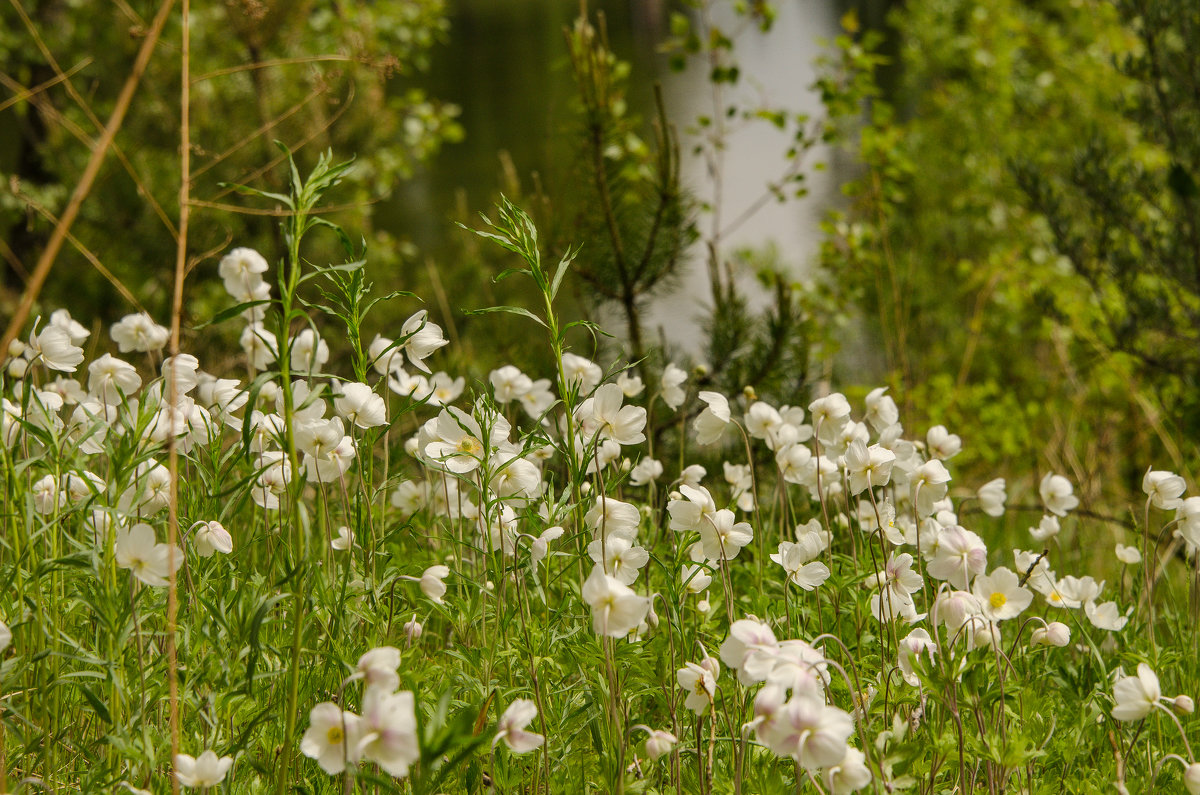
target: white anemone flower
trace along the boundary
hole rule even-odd
[[[1114,707],[1111,714],[1117,721],[1128,721],[1139,720],[1147,717],[1157,704],[1162,700],[1163,696],[1157,676],[1147,664],[1139,663],[1136,675],[1119,678],[1114,685]]]
[[[700,391],[699,398],[707,405],[693,423],[697,443],[704,445],[712,444],[718,441],[731,420],[731,413],[726,397],[720,393],[709,391]]]
[[[986,483],[977,490],[977,497],[980,502],[980,508],[987,515],[993,517],[1001,517],[1005,511],[1005,503],[1007,499],[1005,478],[996,478]]]
[[[128,314],[110,328],[110,334],[122,354],[134,351],[147,352],[161,350],[169,340],[169,329],[155,323],[147,313]]]
[[[672,410],[677,410],[682,404],[686,398],[686,390],[682,386],[687,380],[687,373],[673,363],[669,363],[664,370],[660,382],[660,395],[664,403]]]
[[[596,363],[584,357],[569,352],[562,355],[562,365],[565,382],[569,385],[577,384],[579,396],[589,395],[599,384],[603,377],[603,371]]]
[[[1180,507],[1183,502],[1182,496],[1186,489],[1186,483],[1182,477],[1171,472],[1148,469],[1143,479],[1143,489],[1152,505],[1163,510],[1174,510]]]
[[[536,704],[530,699],[515,699],[502,714],[497,726],[497,732],[492,741],[492,747],[503,741],[513,753],[523,754],[541,747],[546,739],[543,735],[528,731],[526,727],[538,714]]]
[[[615,578],[606,574],[600,566],[596,566],[583,584],[582,597],[593,611],[593,629],[597,634],[617,638],[627,635],[641,624],[649,609],[649,599],[639,596],[630,588]]]
[[[387,423],[385,401],[373,391],[371,387],[362,383],[352,382],[341,385],[341,392],[334,400],[335,408],[347,421],[363,429],[377,427]]]
[[[1069,480],[1063,476],[1051,473],[1047,473],[1040,482],[1039,491],[1044,504],[1048,511],[1059,517],[1065,516],[1069,512],[1078,506],[1079,500],[1073,494],[1073,487]]]
[[[415,700],[412,692],[404,691],[388,694],[380,690],[368,689],[364,702],[358,754],[364,760],[378,764],[388,774],[398,778],[406,777],[410,767],[420,759],[415,712]]]
[[[174,758],[175,772],[180,784],[187,787],[204,789],[217,786],[222,782],[233,763],[233,758],[229,756],[219,757],[211,750],[205,750],[199,757],[195,758],[186,754],[177,754]]]
[[[1032,592],[1021,586],[1018,575],[1006,567],[998,567],[990,575],[981,574],[976,576],[971,590],[978,600],[984,617],[993,622],[1014,618],[1022,612],[1031,604],[1033,597]]]
[[[199,522],[194,535],[197,554],[203,557],[211,557],[216,552],[227,554],[231,553],[233,548],[233,542],[230,534],[218,521]]]
[[[688,694],[683,705],[697,715],[703,715],[714,702],[717,691],[717,680],[720,670],[719,662],[707,656],[699,663],[686,662],[685,667],[677,670],[677,683]]]
[[[343,772],[348,764],[357,764],[361,734],[361,719],[353,713],[343,710],[334,702],[324,702],[314,706],[310,712],[310,724],[300,741],[300,750],[306,756],[315,760],[326,773],[333,775]]]
[[[172,559],[176,570],[183,561],[183,552],[179,548],[156,542],[155,533],[152,527],[144,523],[137,523],[127,530],[117,529],[114,548],[116,565],[121,568],[130,569],[135,578],[146,584],[155,587],[163,587],[168,585]]]

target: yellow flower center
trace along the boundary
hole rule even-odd
[[[460,452],[473,455],[482,449],[481,443],[473,437],[465,436],[459,443],[458,448]]]
[[[344,734],[342,728],[338,724],[330,727],[327,733],[327,740],[330,745],[342,745],[344,738]]]
[[[1000,592],[994,592],[989,598],[989,603],[993,609],[999,609],[1005,605],[1008,601],[1006,595]]]

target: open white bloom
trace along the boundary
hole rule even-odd
[[[792,698],[778,710],[766,731],[760,733],[760,737],[770,749],[780,756],[791,757],[807,770],[827,768],[840,763],[847,753],[847,741],[853,730],[853,722],[848,713],[828,705],[812,695],[800,695]]]
[[[435,351],[448,344],[440,327],[428,319],[427,310],[419,310],[407,319],[401,328],[401,337],[405,340],[402,347],[410,363],[418,369],[428,374],[430,370],[423,360]]]
[[[1144,477],[1142,486],[1150,501],[1154,506],[1164,510],[1175,510],[1183,504],[1182,496],[1186,489],[1186,483],[1182,477],[1171,472],[1148,469]]]
[[[88,389],[91,395],[106,405],[117,405],[125,398],[132,396],[141,386],[142,380],[133,366],[107,353],[90,363],[88,368],[89,372]]]
[[[706,568],[699,564],[693,565],[685,564],[681,571],[681,579],[688,593],[695,594],[702,593],[711,584],[712,576]]]
[[[976,576],[971,590],[979,601],[984,617],[992,621],[999,621],[1009,619],[1018,615],[1032,603],[1033,593],[1020,585],[1020,580],[1017,574],[1005,567],[996,568],[990,575],[981,574]]]
[[[565,534],[564,528],[556,525],[548,528],[541,533],[531,544],[530,551],[530,557],[532,564],[536,567],[549,553],[549,543],[561,537]]]
[[[529,392],[534,382],[513,365],[506,365],[490,372],[488,381],[492,384],[495,401],[501,404],[505,404],[519,398]]]
[[[926,438],[927,447],[930,455],[941,460],[947,460],[960,452],[962,447],[961,439],[958,435],[952,434],[942,425],[937,425],[928,430]]]
[[[708,405],[696,419],[693,424],[697,442],[704,445],[711,444],[719,440],[731,418],[730,410],[727,399],[720,393],[709,391],[700,391],[699,398]]]
[[[649,561],[649,553],[643,547],[634,545],[629,538],[619,535],[611,535],[604,539],[596,539],[590,543],[587,549],[589,557],[607,573],[625,585],[631,585],[637,578],[640,571]]]
[[[1155,706],[1163,697],[1157,676],[1147,664],[1139,663],[1137,670],[1137,675],[1119,678],[1114,685],[1114,699],[1115,703],[1112,713],[1113,718],[1120,721],[1139,720],[1148,716]]]
[[[397,778],[406,776],[411,765],[417,762],[420,757],[415,714],[415,700],[412,692],[404,691],[387,694],[382,690],[370,689],[365,693],[358,754],[364,760],[378,764],[385,772]]]
[[[1193,496],[1183,500],[1180,506],[1176,509],[1175,520],[1178,524],[1175,532],[1187,543],[1189,550],[1194,551],[1200,548],[1200,496]]]
[[[717,510],[715,502],[708,490],[701,486],[680,485],[679,490],[679,498],[668,500],[668,511],[670,518],[669,528],[677,532],[698,531]]]
[[[730,627],[730,634],[720,648],[719,655],[722,662],[731,669],[738,671],[739,681],[746,685],[765,681],[773,669],[779,653],[779,644],[771,628],[766,624],[752,618],[736,620]]]
[[[516,754],[526,753],[541,747],[545,740],[543,735],[528,731],[526,727],[538,714],[536,703],[528,699],[515,699],[502,714],[497,726],[497,733],[493,739],[492,746],[502,741]]]
[[[301,739],[300,750],[307,757],[316,759],[322,770],[331,775],[343,772],[348,762],[355,765],[358,761],[359,747],[361,740],[361,719],[351,712],[342,710],[334,702],[324,702],[314,706],[310,712],[310,725]]]
[[[886,395],[887,387],[880,387],[869,392],[865,399],[866,412],[865,420],[878,432],[893,425],[899,421],[899,412],[895,402],[890,396]]]
[[[830,429],[837,430],[847,421],[851,411],[850,404],[842,393],[833,393],[826,396],[812,401],[808,408],[814,428],[819,429],[819,433],[822,440],[829,438]]]
[[[789,580],[804,590],[811,591],[823,584],[830,576],[830,571],[823,562],[812,560],[820,553],[821,549],[815,549],[813,544],[787,542],[787,540],[779,543],[778,552],[770,556],[771,560],[782,566]]]
[[[216,552],[227,554],[231,553],[233,548],[233,542],[230,534],[219,522],[215,521],[200,522],[197,524],[194,537],[197,554],[203,557],[210,557]]]
[[[642,514],[635,505],[607,497],[596,498],[592,507],[585,515],[584,520],[586,525],[592,529],[596,537],[610,538],[620,536],[631,540],[636,537]]]
[[[363,429],[380,426],[387,423],[385,401],[373,391],[371,387],[362,383],[352,382],[341,385],[341,393],[334,400],[335,408],[346,420]]]
[[[66,493],[60,490],[57,478],[52,474],[47,474],[32,485],[31,493],[35,510],[38,514],[47,515],[54,513],[58,509],[66,504]]]
[[[355,546],[354,535],[353,531],[347,526],[343,525],[337,529],[336,536],[331,539],[330,546],[333,550],[344,551],[349,550]]]
[[[850,494],[858,495],[866,489],[887,485],[890,480],[892,467],[895,461],[895,454],[891,451],[876,445],[868,447],[860,440],[855,440],[849,444],[844,457],[849,484]]]
[[[743,416],[743,420],[747,433],[753,438],[761,439],[765,441],[769,449],[775,449],[777,435],[784,422],[778,410],[766,402],[759,400],[751,404]]]
[[[643,392],[645,387],[642,378],[628,370],[620,372],[617,377],[616,383],[620,388],[626,398],[635,398]]]
[[[290,362],[293,373],[304,374],[312,374],[320,372],[329,359],[329,351],[328,346],[322,338],[311,328],[303,328],[291,341]]]
[[[649,599],[639,596],[630,588],[615,578],[606,574],[600,566],[596,566],[582,586],[582,598],[593,610],[593,628],[597,634],[617,638],[627,635],[641,624],[649,609]]]
[[[550,387],[550,380],[545,378],[535,380],[529,390],[519,396],[520,406],[531,419],[541,419],[543,414],[554,404],[555,399]]]
[[[677,410],[682,404],[686,398],[686,390],[681,386],[687,381],[687,373],[673,363],[669,363],[664,370],[660,380],[661,396],[663,401],[671,410]]]
[[[1128,616],[1120,613],[1115,602],[1110,601],[1099,605],[1092,602],[1085,602],[1084,607],[1085,615],[1096,628],[1108,631],[1121,631],[1128,622]]]
[[[1060,475],[1048,473],[1042,479],[1039,487],[1040,495],[1047,510],[1057,516],[1062,517],[1079,505],[1079,499],[1073,495],[1073,487],[1068,479]]]
[[[167,586],[171,570],[170,564],[172,559],[177,570],[183,559],[183,552],[177,547],[173,548],[166,544],[157,544],[153,528],[144,523],[137,523],[127,530],[117,529],[114,551],[117,567],[129,569],[138,580],[150,586],[161,587]]]
[[[48,369],[65,372],[75,372],[84,359],[83,349],[72,343],[70,334],[61,327],[52,324],[46,326],[40,333],[30,336],[29,345],[25,352],[27,358],[36,359]]]
[[[956,525],[943,530],[938,537],[938,543],[926,569],[929,576],[936,579],[948,581],[958,590],[966,590],[970,579],[984,571],[987,561],[987,550],[981,538],[973,532]]]
[[[836,764],[823,769],[821,777],[829,795],[845,795],[867,787],[873,779],[872,774],[866,764],[864,752],[854,747],[847,747],[845,755],[841,761]]]
[[[212,750],[206,750],[197,758],[184,754],[177,754],[174,758],[175,773],[181,785],[194,788],[207,788],[219,785],[224,779],[233,762],[233,757],[227,756],[218,758]]]
[[[719,662],[707,655],[699,664],[690,662],[677,671],[677,683],[688,694],[684,706],[697,715],[703,715],[714,702],[717,690],[717,680],[720,670]]]
[[[111,327],[110,335],[117,344],[120,352],[125,353],[133,351],[146,352],[160,350],[166,345],[169,339],[168,329],[155,323],[147,313],[136,313],[125,316]]]
[[[81,324],[74,320],[67,309],[58,309],[51,313],[49,321],[50,325],[60,328],[67,333],[70,341],[73,345],[81,345],[90,335],[90,331]]]
[[[510,426],[502,417],[495,416],[485,444],[484,434],[478,421],[458,408],[452,406],[444,408],[438,416],[435,428],[436,438],[424,446],[425,455],[441,464],[452,473],[463,474],[473,471],[508,437]]]
[[[448,590],[444,580],[451,573],[446,565],[434,565],[424,571],[420,579],[420,588],[426,597],[438,604],[444,604],[443,598]]]
[[[232,250],[221,259],[218,268],[218,274],[223,281],[227,291],[236,298],[263,282],[262,274],[270,268],[267,260],[256,250],[246,247],[239,247]]]
[[[357,662],[357,674],[364,679],[367,689],[376,693],[392,693],[399,685],[399,676],[397,671],[400,664],[401,656],[399,649],[392,646],[383,646],[371,649],[364,653]]]
[[[940,460],[935,458],[923,463],[914,470],[909,477],[910,483],[917,507],[918,514],[923,517],[935,513],[937,504],[946,497],[950,475],[944,464]]]
[[[731,560],[737,556],[741,549],[753,540],[753,530],[748,522],[737,522],[734,513],[727,509],[720,509],[700,523],[698,528],[705,555],[710,560]]]
[[[998,517],[1004,514],[1007,496],[1006,491],[1006,482],[1004,478],[996,478],[982,485],[976,493],[980,503],[981,510],[989,516]]]
[[[641,459],[633,468],[630,473],[630,485],[635,486],[645,486],[657,480],[663,473],[663,466],[661,462],[655,459],[646,457]]]
[[[577,385],[579,396],[585,396],[591,393],[603,379],[603,371],[596,363],[584,357],[569,352],[562,355],[562,365],[564,380],[569,385]]]
[[[583,401],[575,414],[581,421],[583,434],[589,438],[597,436],[601,439],[609,439],[620,445],[635,445],[645,441],[646,409],[635,406],[622,406],[624,395],[619,386],[609,382],[597,388],[592,396]]]

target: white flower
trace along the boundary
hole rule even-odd
[[[943,460],[947,460],[960,452],[962,445],[960,437],[954,434],[949,433],[943,425],[936,425],[928,430],[926,440],[928,451],[933,457]]]
[[[707,569],[700,565],[693,565],[685,564],[681,571],[681,579],[688,593],[695,594],[702,593],[711,584],[712,578]]]
[[[126,316],[112,326],[110,333],[113,341],[117,343],[120,352],[125,353],[133,351],[146,352],[159,350],[165,346],[169,339],[169,330],[155,323],[147,313],[134,313]]]
[[[769,626],[754,619],[739,619],[730,626],[730,635],[721,646],[719,654],[721,661],[730,668],[738,671],[738,679],[745,685],[765,681],[774,667],[779,644]]]
[[[596,539],[590,543],[587,549],[589,557],[603,568],[605,572],[625,585],[631,585],[637,578],[640,571],[649,561],[649,553],[642,546],[635,546],[630,539],[619,535],[611,535],[604,539]]]
[[[352,548],[355,544],[353,531],[347,526],[342,525],[338,528],[336,537],[330,540],[330,545],[332,549],[340,551],[346,551]]]
[[[811,545],[784,541],[779,543],[778,553],[770,555],[771,560],[782,566],[789,580],[804,590],[811,591],[818,587],[829,578],[830,572],[824,563],[812,560],[815,555]]]
[[[822,439],[828,438],[828,434],[841,428],[849,416],[851,409],[850,404],[842,393],[832,393],[829,395],[812,401],[808,408],[813,426],[819,428]]]
[[[564,381],[569,385],[576,385],[580,396],[588,395],[599,384],[603,377],[603,371],[596,363],[586,358],[569,352],[562,354],[562,365]]]
[[[246,300],[242,297],[253,292],[263,281],[262,275],[270,268],[266,259],[253,248],[241,247],[232,250],[221,259],[218,268],[218,274],[224,282],[225,289],[237,300]]]
[[[703,715],[714,701],[717,690],[716,680],[719,675],[719,665],[715,659],[706,656],[699,664],[689,662],[682,668],[677,671],[677,681],[680,687],[688,693],[684,706],[698,715]]]
[[[873,776],[866,764],[864,752],[854,747],[847,747],[845,755],[841,761],[834,765],[825,768],[822,772],[822,778],[829,795],[847,795],[865,787],[871,783]]]
[[[976,576],[971,590],[979,601],[984,617],[992,621],[999,621],[1009,619],[1018,615],[1032,603],[1033,593],[1020,585],[1019,577],[1012,571],[1004,567],[996,568],[990,575],[981,574]]]
[[[502,715],[497,726],[497,732],[492,743],[493,747],[502,740],[515,754],[523,754],[541,747],[545,740],[543,735],[528,731],[526,727],[538,714],[536,704],[530,699],[517,699],[511,703]]]
[[[1003,515],[1007,498],[1006,489],[1006,482],[1004,478],[997,478],[986,483],[977,490],[977,496],[980,502],[981,510],[989,516],[996,517]]]
[[[913,686],[918,686],[920,682],[914,670],[914,662],[918,660],[922,654],[927,654],[931,659],[936,652],[936,645],[926,630],[922,628],[917,628],[899,641],[898,665],[906,682]]]
[[[880,387],[869,392],[865,399],[866,412],[865,419],[878,432],[898,422],[899,418],[899,412],[894,400],[890,396],[886,395],[887,387]]]
[[[663,474],[663,466],[661,462],[655,459],[646,457],[641,459],[633,468],[630,473],[630,485],[635,486],[645,486],[657,480]]]
[[[1127,565],[1134,565],[1140,563],[1142,559],[1141,553],[1137,547],[1131,546],[1126,546],[1118,542],[1115,548],[1115,554],[1118,560]]]
[[[364,700],[361,730],[362,735],[358,748],[358,754],[364,760],[378,764],[386,773],[398,778],[406,776],[411,765],[417,762],[420,756],[415,715],[415,702],[413,693],[408,691],[386,694],[381,690],[369,690]]]
[[[158,587],[167,586],[171,570],[170,564],[173,557],[176,570],[183,560],[183,552],[177,547],[173,548],[166,544],[157,544],[153,528],[144,523],[138,523],[127,530],[117,529],[114,551],[117,567],[129,569],[137,579],[148,585]]]
[[[1079,501],[1073,494],[1073,488],[1069,480],[1060,475],[1047,473],[1041,481],[1039,489],[1040,495],[1047,510],[1059,517],[1064,516],[1078,505]]]
[[[504,404],[520,398],[532,389],[533,381],[516,367],[511,365],[506,365],[489,373],[489,380],[493,388],[494,397],[497,403]]]
[[[362,383],[352,382],[341,385],[341,393],[334,400],[335,408],[346,420],[363,429],[380,426],[386,424],[386,408],[384,400],[367,385]]]
[[[700,391],[699,398],[708,405],[695,420],[693,424],[697,443],[704,445],[711,444],[719,440],[731,418],[731,414],[727,399],[720,393],[709,391]]]
[[[358,674],[365,680],[368,690],[377,693],[392,693],[399,685],[399,677],[397,671],[400,664],[401,656],[399,649],[392,646],[384,646],[370,649],[361,656],[356,665]]]
[[[250,366],[255,371],[264,370],[276,359],[278,347],[276,336],[259,324],[248,324],[241,335],[239,343],[246,355]]]
[[[682,484],[679,488],[680,498],[668,500],[668,511],[670,518],[669,528],[677,532],[699,531],[701,527],[716,511],[716,504],[708,490],[703,487],[695,487]]]
[[[0,620],[0,654],[11,645],[12,637],[12,632],[6,623]]]
[[[646,424],[646,411],[643,407],[629,406],[622,406],[624,396],[619,386],[609,383],[601,386],[579,406],[576,415],[581,420],[585,436],[590,438],[598,435],[600,439],[610,439],[621,445],[636,445],[646,440],[643,431]]]
[[[175,773],[180,783],[184,786],[195,788],[203,788],[214,787],[222,782],[233,763],[232,757],[226,756],[218,758],[212,750],[206,750],[197,758],[184,754],[177,754],[174,758]]]
[[[89,372],[88,389],[91,395],[106,405],[117,405],[125,398],[130,397],[141,386],[142,380],[133,366],[107,353],[90,363],[88,368]]]
[[[307,757],[316,759],[322,770],[331,775],[343,772],[348,760],[352,765],[358,762],[359,745],[361,741],[361,720],[357,715],[341,709],[334,702],[324,702],[314,706],[310,712],[310,725],[301,739],[300,750]]]
[[[987,550],[981,538],[973,532],[956,525],[942,531],[938,538],[937,547],[927,565],[927,575],[936,579],[949,581],[958,590],[967,590],[968,580],[984,571],[987,561]]]
[[[660,384],[662,401],[673,410],[677,410],[686,398],[686,390],[681,387],[687,381],[687,373],[673,363],[669,363],[663,371]]]
[[[831,767],[844,759],[848,748],[847,741],[853,730],[853,722],[846,712],[827,705],[809,694],[794,697],[779,709],[761,738],[770,749],[779,755],[793,758],[808,771]]]
[[[1050,622],[1044,627],[1038,627],[1033,630],[1030,641],[1031,645],[1050,645],[1061,648],[1067,646],[1070,641],[1070,628],[1061,622]]]
[[[217,521],[199,522],[194,536],[197,554],[203,557],[210,557],[216,552],[227,554],[231,553],[233,548],[232,538],[228,531]]]
[[[81,345],[90,335],[90,331],[81,324],[74,320],[67,309],[58,309],[51,313],[49,323],[53,326],[60,328],[67,333],[71,343],[75,345]]]
[[[1084,612],[1088,619],[1096,628],[1108,631],[1120,631],[1128,622],[1128,617],[1120,613],[1115,602],[1111,601],[1098,605],[1093,602],[1084,603]]]
[[[312,328],[304,328],[292,339],[290,354],[290,365],[293,373],[312,374],[320,372],[330,356],[328,346],[317,334]]]
[[[1148,469],[1143,479],[1143,489],[1154,506],[1164,510],[1173,510],[1178,508],[1183,504],[1182,496],[1186,489],[1186,484],[1183,478],[1171,472]]]
[[[729,509],[722,509],[717,511],[700,524],[698,528],[705,555],[710,560],[730,560],[736,557],[742,548],[753,540],[753,531],[748,522],[735,522],[736,516]]]
[[[850,493],[856,495],[867,489],[886,485],[890,481],[892,467],[895,461],[895,453],[877,445],[867,447],[862,441],[856,440],[849,444],[844,457],[846,470],[848,476]]]
[[[57,325],[49,325],[38,334],[30,336],[29,346],[24,353],[27,358],[38,358],[43,365],[49,369],[64,372],[75,372],[84,359],[83,349],[73,344],[69,333]]]
[[[563,536],[565,532],[564,528],[556,525],[546,529],[531,543],[530,554],[531,563],[536,567],[549,553],[549,542],[557,539]]]
[[[662,730],[651,730],[646,740],[645,745],[646,754],[653,761],[670,752],[674,747],[678,740],[674,735],[669,732]]]
[[[426,597],[438,604],[444,604],[443,598],[448,590],[443,580],[449,575],[450,571],[446,565],[434,565],[424,571],[420,579],[420,588]]]
[[[617,383],[626,398],[634,398],[641,394],[644,390],[644,384],[639,375],[632,374],[628,371],[622,371],[617,377]]]
[[[1146,717],[1163,697],[1158,679],[1153,670],[1146,663],[1139,663],[1136,676],[1120,678],[1114,685],[1114,699],[1115,703],[1112,713],[1113,718],[1120,721],[1128,721],[1139,720]]]
[[[582,587],[582,598],[593,610],[593,629],[598,634],[616,638],[627,635],[641,624],[649,609],[649,600],[638,595],[627,586],[615,578],[606,574],[600,566],[596,566]]]

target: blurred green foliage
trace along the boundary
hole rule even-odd
[[[879,41],[847,31],[837,42],[843,51],[860,53],[868,73],[899,70],[898,88],[886,101],[876,91],[860,127],[855,109],[845,111],[846,137],[862,164],[859,176],[847,185],[850,207],[829,220],[823,261],[853,294],[880,343],[877,358],[907,409],[907,419],[969,430],[964,461],[989,471],[1033,464],[1068,473],[1092,495],[1103,477],[1116,475],[1126,488],[1137,489],[1141,477],[1124,462],[1154,460],[1188,471],[1197,432],[1196,347],[1195,198],[1185,189],[1196,164],[1195,52],[1200,51],[1196,6],[1167,0],[1112,3],[1095,0],[996,1],[932,0],[907,5],[890,16],[900,43],[898,64],[869,60]],[[1179,56],[1169,67],[1152,56],[1155,40]]]
[[[270,0],[230,0],[191,7],[191,124],[194,213],[189,247],[195,254],[248,244],[269,255],[282,251],[274,219],[226,211],[246,205],[225,183],[250,184],[268,190],[281,189],[287,172],[273,139],[297,151],[303,165],[327,148],[357,156],[338,221],[363,232],[379,259],[393,260],[394,241],[370,226],[371,207],[446,142],[461,138],[456,108],[425,95],[419,75],[428,67],[431,48],[447,36],[444,0],[384,0],[370,3]],[[13,259],[31,268],[52,225],[35,206],[57,215],[88,159],[90,142],[107,119],[157,4],[142,0],[108,3],[80,0],[20,0],[0,6],[0,55],[5,90],[0,100],[55,79],[56,65],[70,74],[70,88],[62,81],[0,112],[0,239],[12,250],[4,265],[4,306],[22,287]],[[173,10],[116,144],[72,232],[162,321],[169,296],[179,178],[180,14]],[[75,249],[63,253],[42,298],[47,307],[69,305],[78,316],[108,321],[132,310]],[[215,278],[216,260],[201,261],[189,280],[190,317],[204,317],[225,299]]]

